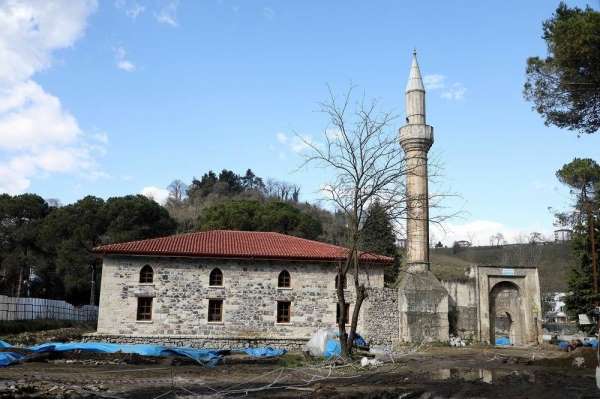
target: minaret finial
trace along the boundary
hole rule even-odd
[[[416,48],[413,52],[412,62],[411,66],[408,80],[406,88],[406,92],[416,90],[425,91],[424,85],[422,79],[417,59]]]

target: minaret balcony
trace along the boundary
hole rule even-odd
[[[400,144],[406,151],[408,147],[412,147],[416,146],[423,147],[426,151],[430,148],[434,141],[433,126],[422,124],[409,124],[400,128]]]

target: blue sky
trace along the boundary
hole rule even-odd
[[[383,108],[403,112],[405,87],[412,48],[418,48],[421,70],[428,83],[428,123],[435,127],[436,140],[431,153],[444,164],[443,189],[458,193],[462,198],[446,201],[451,210],[463,210],[463,215],[446,224],[446,232],[434,231],[435,237],[445,242],[472,237],[483,245],[492,232],[502,231],[508,239],[533,231],[552,232],[552,217],[547,207],[564,208],[569,204],[568,191],[560,187],[553,173],[575,156],[600,159],[600,135],[578,138],[575,133],[547,127],[522,96],[526,57],[546,54],[540,25],[554,10],[559,1],[452,2],[364,1],[247,1],[217,0],[195,1],[0,1],[0,57],[6,60],[0,71],[0,190],[9,193],[32,192],[69,203],[89,194],[106,197],[145,191],[159,193],[176,177],[188,182],[208,170],[227,168],[242,173],[249,167],[257,174],[301,184],[304,199],[314,201],[328,177],[318,170],[296,170],[301,161],[294,132],[317,139],[327,125],[316,104],[327,97],[327,83],[342,93],[352,81],[370,97],[380,98]],[[567,2],[581,7],[586,2]]]

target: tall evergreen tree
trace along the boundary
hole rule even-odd
[[[396,238],[391,219],[386,210],[379,202],[374,202],[368,209],[368,213],[362,228],[361,250],[367,251],[396,258],[393,266],[387,267],[384,276],[386,285],[392,285],[396,282],[399,272],[399,257],[396,242]]]
[[[600,166],[593,159],[582,159],[576,158],[569,163],[564,165],[556,174],[560,182],[568,186],[575,199],[574,209],[572,213],[562,216],[563,221],[570,222],[574,228],[574,233],[572,241],[573,249],[577,262],[569,277],[569,287],[571,294],[566,301],[568,310],[571,314],[588,313],[600,303],[600,296],[598,292],[599,275],[598,270],[598,252],[600,248],[600,222],[598,213],[600,206]]]
[[[533,103],[535,110],[545,118],[546,124],[553,125],[586,134],[597,132],[600,128],[600,97],[598,93],[600,89],[600,12],[588,6],[584,9],[576,7],[571,8],[561,1],[554,15],[543,23],[543,38],[547,44],[548,54],[546,58],[532,57],[527,60],[527,80],[524,87],[525,98]]]

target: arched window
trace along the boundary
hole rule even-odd
[[[144,266],[143,266],[140,272],[140,276],[139,281],[141,283],[152,283],[153,281],[153,270],[151,266],[147,265],[146,265]]]
[[[347,289],[347,281],[345,276],[343,276],[342,281],[342,285],[343,289]],[[339,283],[339,275],[336,275],[335,280],[335,287],[337,290]]]
[[[209,285],[212,286],[222,286],[223,284],[223,274],[219,268],[216,268],[211,271],[209,278]]]
[[[291,286],[291,280],[289,272],[285,270],[284,270],[279,274],[278,281],[278,287],[281,288],[290,288]]]

